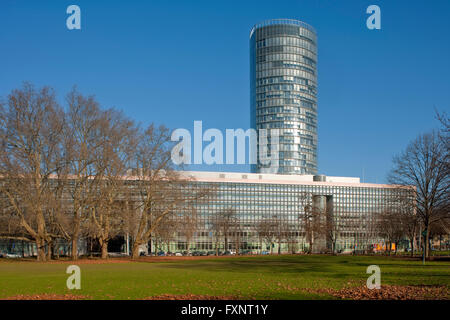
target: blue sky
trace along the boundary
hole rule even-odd
[[[50,85],[56,89],[62,102],[65,95],[75,83],[81,92],[95,95],[104,107],[115,106],[144,125],[153,122],[173,128],[193,129],[193,120],[203,120],[203,128],[249,128],[249,31],[254,24],[270,18],[291,18],[303,20],[316,28],[318,36],[319,173],[330,175],[364,177],[364,182],[385,182],[393,155],[403,149],[416,135],[438,126],[433,109],[450,112],[450,1],[356,0],[237,1],[24,1],[2,0],[0,4],[0,96],[4,97],[25,80],[40,85]],[[66,27],[66,7],[74,3],[81,7],[82,29],[69,31]],[[365,9],[373,3],[381,7],[381,30],[367,30]],[[241,165],[212,166],[192,166],[196,170],[245,171],[249,168]]]

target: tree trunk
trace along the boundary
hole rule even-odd
[[[37,234],[36,241],[38,253],[38,261],[46,261],[45,248],[45,237],[44,239],[45,231],[45,222],[42,211],[40,209],[37,213],[36,221],[37,223]]]
[[[152,236],[150,235],[148,243],[148,249],[149,247],[148,252],[148,254],[151,256],[153,252],[152,251],[152,244],[153,246],[152,241]]]
[[[411,257],[415,256],[414,255],[414,237],[410,239],[411,251]]]
[[[427,229],[424,246],[425,252],[425,258],[429,258],[430,255],[429,250],[430,252],[429,239],[429,229],[427,226]]]
[[[93,256],[93,239],[91,238],[89,238],[89,255],[91,259]]]
[[[48,251],[47,252],[47,261],[50,261],[52,258],[52,243],[50,240],[47,244]]]
[[[314,238],[314,234],[312,230],[310,231],[309,244],[309,253],[312,254],[313,252]]]
[[[132,259],[137,259],[139,256],[139,249],[140,243],[139,243],[135,241],[133,244],[132,251],[132,256],[131,254]]]
[[[44,244],[45,246],[44,240],[38,238],[36,239],[37,255],[37,261],[44,262],[46,261],[45,249]]]
[[[101,258],[103,259],[107,259],[108,257],[108,241],[104,240],[100,240],[101,246]]]
[[[56,241],[54,248],[55,253],[54,257],[55,259],[59,259],[60,257],[60,244],[57,242]]]
[[[71,242],[72,244],[72,250],[71,257],[72,255],[72,260],[77,260],[78,258],[78,237],[74,237]]]
[[[420,227],[419,231],[418,242],[417,246],[418,250],[422,248],[423,251],[423,241],[422,230]]]

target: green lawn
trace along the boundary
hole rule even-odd
[[[428,262],[424,267],[420,261],[410,261],[386,257],[340,256],[316,256],[267,256],[218,258],[199,260],[160,262],[139,262],[92,264],[79,264],[81,271],[81,290],[67,290],[65,281],[69,275],[65,273],[67,266],[72,263],[41,263],[26,261],[0,260],[0,299],[21,294],[25,295],[49,293],[60,294],[70,293],[87,296],[93,299],[140,299],[151,296],[165,294],[192,294],[222,296],[238,296],[242,298],[273,299],[330,299],[330,295],[309,293],[304,288],[338,288],[364,284],[368,276],[366,269],[368,265],[377,264],[381,269],[381,283],[403,285],[445,285],[450,287],[450,262]]]

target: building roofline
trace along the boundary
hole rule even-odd
[[[204,171],[186,171],[180,170],[175,172],[188,181],[207,182],[212,182],[245,183],[268,184],[293,185],[337,186],[342,187],[356,187],[379,188],[403,188],[407,189],[411,188],[416,190],[415,186],[387,184],[361,183],[359,178],[355,177],[346,177],[326,176],[327,181],[313,181],[314,175],[288,175],[276,174],[258,173],[236,172]],[[128,181],[135,181],[139,180],[144,181],[150,179],[134,174],[121,175],[121,179]],[[76,179],[77,175],[66,175],[65,179]],[[53,179],[59,178],[56,174],[50,174],[48,178]],[[92,176],[87,179],[95,179]],[[163,176],[165,173],[161,172]]]
[[[302,27],[314,33],[315,34],[317,34],[315,28],[310,25],[300,20],[295,19],[291,19],[279,18],[277,19],[273,19],[265,20],[261,22],[254,25],[251,30],[249,38],[251,38],[255,30],[261,28],[272,25],[294,25]]]
[[[313,181],[313,175],[292,175],[270,174],[256,173],[234,172],[219,172],[197,171],[178,171],[184,176],[189,177],[195,181],[202,182],[220,182],[243,183],[274,184],[310,185],[325,186],[361,187],[376,188],[396,188],[403,187],[407,188],[411,187],[416,188],[413,186],[405,186],[386,184],[361,183],[359,178],[355,177],[344,177],[326,176],[327,181],[321,182],[317,181]]]

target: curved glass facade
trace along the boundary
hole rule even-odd
[[[283,19],[275,19],[258,24],[253,27],[250,34],[250,71],[251,125],[258,133],[260,129],[279,129],[278,174],[317,174],[317,55],[316,34],[313,28],[305,23],[297,20]],[[252,171],[257,173],[264,172],[264,167],[259,163],[252,166]],[[275,150],[268,141],[268,150]]]

